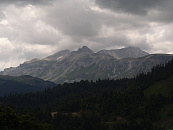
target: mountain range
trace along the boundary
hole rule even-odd
[[[108,50],[102,50],[95,52],[90,49],[86,46],[81,47],[77,51],[63,50],[42,59],[33,59],[22,64],[17,67],[13,67],[5,69],[4,71],[0,72],[1,75],[9,75],[14,76],[29,75],[58,83],[71,82],[83,80],[93,80],[109,78],[114,79],[129,77],[127,78],[133,77],[142,72],[146,72],[150,71],[152,67],[158,64],[162,64],[172,59],[173,55],[165,54],[150,54],[138,48],[134,47],[129,47],[120,49]]]

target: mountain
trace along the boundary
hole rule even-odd
[[[163,65],[158,65],[152,68],[150,72],[146,73],[142,73],[138,74],[135,78],[128,79],[126,78],[117,80],[113,80],[107,79],[94,81],[81,80],[80,82],[70,83],[65,83],[56,87],[47,90],[43,92],[25,94],[21,95],[16,95],[5,97],[0,97],[0,102],[3,107],[13,106],[19,115],[28,113],[33,116],[38,118],[42,123],[51,124],[55,130],[69,130],[67,129],[76,130],[168,130],[173,128],[173,59]],[[8,119],[7,121],[14,119],[15,118],[11,114],[4,116],[4,113],[0,112],[0,119],[1,125],[4,118]],[[24,124],[32,124],[28,122]]]
[[[42,80],[42,79],[31,77],[33,76],[24,75],[26,76],[21,76],[17,77],[13,76],[0,76],[0,96],[3,96],[11,94],[21,94],[31,92],[43,91],[43,90],[54,87],[55,85],[54,83],[47,81]]]
[[[132,46],[129,47],[120,49],[108,50],[102,50],[97,53],[102,53],[107,54],[105,53],[109,54],[118,59],[127,58],[133,58],[142,57],[146,55],[148,55],[150,54],[146,52],[141,50],[141,49],[134,47],[130,47]]]
[[[78,81],[87,79],[88,80],[97,80],[98,78],[102,79],[109,78],[118,79],[116,78],[131,77],[137,76],[136,75],[141,72],[148,72],[154,66],[158,64],[167,62],[173,58],[173,55],[157,54],[150,54],[141,50],[141,49],[134,47],[129,47],[121,49],[109,50],[102,50],[98,52],[94,52],[86,46],[84,46],[76,51],[63,50],[45,58],[41,59],[34,59],[26,62],[17,67],[12,67],[6,69],[0,73],[2,75],[9,75],[14,76],[29,75],[58,83]]]

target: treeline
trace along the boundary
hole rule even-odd
[[[72,83],[64,83],[63,85],[59,84],[57,87],[50,89],[45,90],[44,92],[30,93],[22,95],[12,95],[0,98],[0,102],[2,106],[7,107],[7,106],[13,108],[20,117],[23,115],[34,115],[42,124],[46,123],[51,124],[54,129],[61,130],[77,130],[75,129],[84,130],[103,130],[112,130],[116,129],[127,130],[137,130],[135,129],[145,130],[143,129],[152,130],[173,129],[173,120],[171,120],[173,116],[173,59],[167,63],[162,65],[155,66],[150,72],[146,73],[142,73],[133,78],[129,79],[125,78],[124,79],[114,80],[108,79],[102,80],[98,79],[96,82],[90,81],[83,81]]]

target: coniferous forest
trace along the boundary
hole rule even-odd
[[[0,129],[9,130],[7,129],[23,130],[28,129],[39,130],[52,130],[50,129],[59,130],[162,130],[173,129],[173,60],[169,61],[170,62],[153,67],[151,71],[147,73],[142,73],[131,79],[125,78],[116,80],[108,79],[92,81],[83,80],[79,82],[60,84],[53,88],[47,89],[42,92],[23,94],[5,96],[0,98]]]

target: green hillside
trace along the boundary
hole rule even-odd
[[[0,76],[0,96],[5,96],[6,94],[6,96],[10,94],[21,94],[25,93],[32,92],[42,91],[48,88],[54,87],[55,85],[54,83],[47,81],[45,81],[41,79],[32,77],[33,76],[24,75],[26,76]]]

